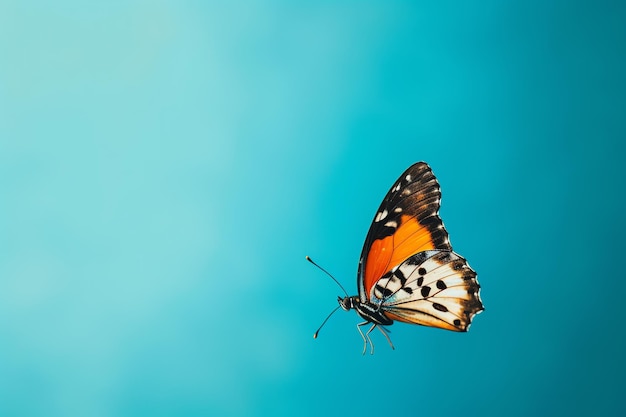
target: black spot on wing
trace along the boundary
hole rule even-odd
[[[448,310],[444,305],[437,303],[433,303],[433,308],[439,311],[443,312],[447,312]]]
[[[392,295],[394,293],[390,289],[383,287],[377,284],[375,287],[377,291],[378,291],[382,294],[383,298],[386,298]]]
[[[400,281],[402,286],[404,286],[407,280],[407,278],[405,277],[403,272],[398,267],[394,273],[394,274]]]

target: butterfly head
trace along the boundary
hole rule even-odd
[[[350,309],[354,309],[358,300],[358,296],[349,296],[343,297],[343,298],[339,296],[338,298],[338,302],[342,309],[346,311],[349,311]]]

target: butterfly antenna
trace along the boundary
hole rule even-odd
[[[319,327],[316,332],[315,332],[313,337],[316,339],[321,329],[332,315],[338,310],[340,306],[337,306],[326,318],[323,322]]]
[[[326,274],[337,283],[338,286],[342,289],[346,296],[348,296],[348,293],[338,280],[327,271],[316,263],[308,256],[306,256],[306,260],[308,261],[324,272]]]

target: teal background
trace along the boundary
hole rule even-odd
[[[624,169],[626,122],[626,2],[613,1],[169,1],[47,2],[0,0],[0,416],[526,416],[623,416],[626,366],[624,335]],[[356,293],[356,267],[364,237],[382,197],[404,169],[420,159],[430,163],[443,189],[442,215],[454,247],[478,271],[485,308],[466,335],[397,323],[391,329],[395,352],[375,333],[376,355],[362,357],[355,313],[336,313],[315,341],[311,335],[342,294],[332,281],[304,260],[307,254],[331,271],[351,292]]]

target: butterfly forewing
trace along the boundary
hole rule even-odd
[[[471,323],[472,318],[483,309],[479,294],[479,285],[476,279],[476,273],[470,268],[465,259],[452,251],[442,250],[431,250],[414,255],[379,279],[372,288],[369,299],[374,303],[381,305],[381,309],[391,319],[411,323],[457,331],[466,331]]]
[[[359,295],[362,302],[366,302],[375,282],[392,268],[398,265],[419,252],[436,249],[451,250],[447,233],[438,214],[441,196],[440,187],[429,166],[423,162],[419,162],[407,169],[387,193],[374,218],[366,239],[359,264],[358,279]]]

